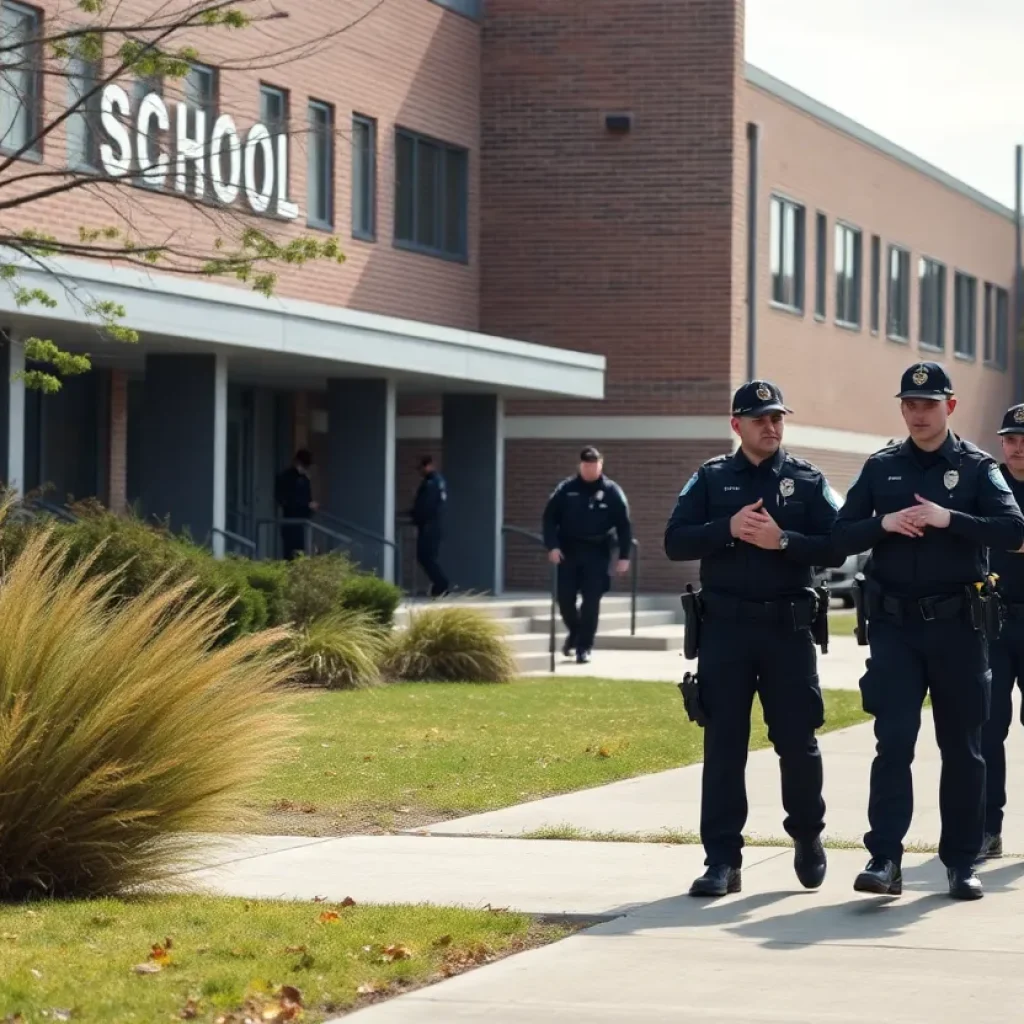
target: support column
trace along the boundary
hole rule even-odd
[[[169,520],[172,531],[187,530],[197,544],[210,543],[216,555],[224,554],[224,537],[212,531],[226,527],[227,397],[227,363],[224,355],[154,355],[147,355],[144,386],[142,502],[146,516]]]
[[[393,382],[385,379],[337,379],[328,381],[328,433],[327,498],[323,511],[346,520],[394,543],[395,529],[396,394]],[[394,549],[389,545],[382,545],[357,537],[363,541],[361,565],[388,580],[395,580]]]
[[[15,332],[5,332],[0,345],[0,436],[0,482],[12,493],[23,494],[25,486],[25,384],[22,378],[15,379],[16,375],[23,373],[25,369],[24,345]]]
[[[487,591],[499,594],[504,590],[501,528],[504,514],[504,402],[498,395],[445,395],[442,406],[443,461],[441,469],[448,486],[448,506],[441,563],[453,584],[464,590]]]
[[[108,463],[108,508],[118,516],[127,512],[127,496],[128,390],[127,372],[115,369],[110,372],[109,388]]]

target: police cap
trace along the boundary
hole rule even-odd
[[[582,462],[595,463],[601,461],[602,457],[598,449],[592,446],[587,446],[580,452],[580,461]]]
[[[939,400],[950,398],[954,394],[950,377],[942,365],[935,362],[921,362],[910,367],[902,374],[900,391],[895,397],[900,398],[913,398]]]
[[[781,390],[774,384],[767,381],[755,380],[743,384],[734,394],[732,405],[732,416],[755,418],[770,412],[781,412],[789,414],[793,411],[785,406]]]
[[[1004,415],[1001,428],[996,432],[1000,435],[1013,434],[1024,434],[1024,404],[1019,404],[1009,408]]]

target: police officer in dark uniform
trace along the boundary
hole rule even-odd
[[[628,571],[632,539],[632,528],[626,496],[619,485],[603,474],[603,457],[595,447],[587,446],[581,452],[578,474],[561,481],[550,496],[543,514],[543,537],[551,561],[558,565],[558,598],[561,615],[568,632],[563,648],[566,658],[575,649],[577,663],[589,662],[598,625],[600,602],[610,585],[611,533],[615,532],[619,556],[615,570],[621,574]],[[578,610],[577,595],[583,596]]]
[[[309,520],[319,506],[312,498],[312,487],[310,477],[310,469],[313,463],[312,454],[306,449],[300,449],[295,454],[292,466],[280,473],[276,479],[275,498],[284,519]],[[292,560],[306,549],[306,527],[300,522],[283,524],[280,528],[284,560]]]
[[[423,455],[420,460],[419,468],[421,479],[411,512],[411,518],[417,529],[416,559],[431,582],[430,594],[434,597],[444,596],[450,589],[449,581],[439,563],[440,548],[443,537],[444,515],[448,498],[446,480],[436,468],[432,455]]]
[[[787,409],[777,385],[757,379],[741,386],[733,397],[731,427],[741,440],[738,451],[706,461],[682,488],[666,528],[663,548],[672,561],[700,561],[700,639],[697,655],[700,704],[705,714],[701,820],[706,872],[691,885],[691,896],[719,896],[740,891],[744,823],[748,812],[745,777],[753,696],[758,693],[771,740],[780,761],[786,832],[795,840],[795,873],[806,888],[817,888],[825,877],[826,855],[819,837],[824,827],[821,757],[814,731],[825,722],[811,624],[828,610],[813,588],[814,567],[839,566],[843,560],[831,547],[830,535],[839,504],[823,473],[811,463],[788,454],[781,446]]]
[[[947,420],[957,405],[950,379],[942,365],[926,361],[906,369],[898,396],[909,437],[871,455],[849,491],[832,537],[843,555],[872,550],[863,596],[871,655],[860,683],[864,709],[875,717],[876,755],[871,769],[866,844],[871,859],[854,884],[855,891],[895,895],[902,892],[901,862],[904,838],[912,820],[913,796],[911,769],[925,695],[931,693],[936,738],[942,757],[939,801],[942,825],[938,856],[946,867],[950,896],[960,899],[979,899],[984,893],[973,866],[983,844],[985,764],[981,749],[983,723],[989,715],[991,675],[987,657],[986,618],[991,609],[982,592],[988,569],[987,547],[1004,551],[1020,548],[1024,539],[1024,517],[993,457],[950,431]]]
[[[1005,620],[998,637],[989,643],[989,658],[992,677],[990,715],[982,730],[982,751],[986,764],[986,805],[984,835],[979,861],[1002,856],[1001,828],[1006,798],[1006,766],[1004,746],[1012,721],[1012,698],[1014,685],[1024,687],[1024,549],[1009,551],[993,548],[989,552],[990,571],[997,577],[997,591],[1005,612]],[[1019,506],[1024,507],[1024,405],[1016,405],[1007,410],[999,431],[1004,461],[999,467]]]

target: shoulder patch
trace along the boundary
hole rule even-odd
[[[1011,494],[1011,490],[998,466],[993,463],[989,466],[988,473],[989,479],[997,489],[1004,493]]]
[[[681,490],[678,496],[680,498],[686,495],[693,487],[697,483],[699,472],[694,472]]]
[[[703,464],[704,466],[708,466],[720,463],[730,459],[732,456],[728,454],[721,454],[706,460]]]
[[[793,456],[787,452],[785,461],[790,463],[798,468],[820,474],[820,470],[814,464],[807,460]]]

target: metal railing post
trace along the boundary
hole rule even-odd
[[[558,581],[558,565],[553,563],[551,573],[552,578],[551,587],[550,621],[549,626],[549,650],[550,670],[552,674],[556,674],[556,616]]]
[[[631,574],[631,635],[636,636],[637,599],[638,591],[638,577],[639,545],[634,539],[632,545]]]

